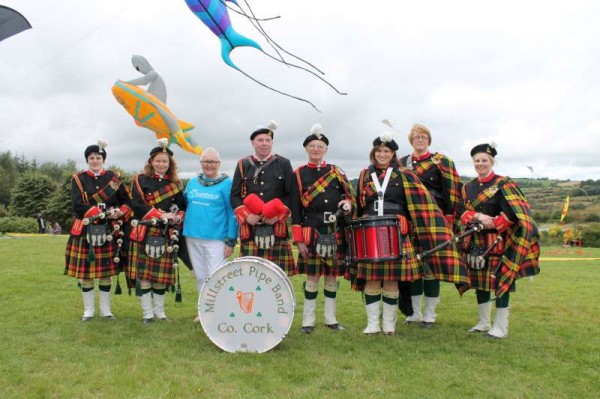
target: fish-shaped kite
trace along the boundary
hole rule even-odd
[[[169,140],[169,144],[174,143],[178,145],[183,149],[194,154],[202,155],[202,148],[194,141],[189,132],[195,127],[191,124],[177,119],[173,113],[166,105],[166,86],[161,76],[153,69],[148,61],[143,56],[135,55],[132,58],[132,63],[136,70],[144,74],[142,77],[128,81],[117,81],[112,88],[112,93],[117,100],[133,118],[137,125],[153,131],[158,139],[164,138]],[[148,85],[148,89],[144,90],[136,85]]]
[[[261,19],[257,19],[251,9],[247,12],[241,8],[236,0],[185,0],[188,7],[219,39],[221,43],[221,57],[226,64],[240,72],[255,82],[266,88],[289,97],[305,102],[309,104],[318,111],[318,109],[308,100],[291,95],[268,86],[249,75],[239,68],[230,58],[230,53],[235,47],[246,46],[255,48],[274,60],[281,62],[290,67],[301,69],[312,74],[327,84],[340,95],[348,94],[341,92],[319,75],[324,75],[324,73],[308,62],[286,51],[268,36],[260,24]],[[236,5],[241,10],[236,12],[248,18],[254,26],[268,42],[278,55],[278,57],[266,53],[258,43],[236,32],[232,26],[228,11],[229,7],[226,3],[228,1]],[[280,51],[305,63],[317,72],[307,68],[287,62],[283,58]]]

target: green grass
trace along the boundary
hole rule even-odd
[[[297,295],[296,313],[290,334],[274,349],[264,354],[229,354],[218,349],[191,320],[195,316],[196,294],[191,273],[182,269],[183,303],[175,303],[173,295],[167,298],[167,312],[173,322],[142,325],[138,299],[126,294],[113,297],[113,311],[119,318],[113,322],[98,319],[85,323],[81,322],[82,303],[75,279],[63,275],[63,253],[67,237],[0,238],[0,278],[0,398],[13,398],[374,398],[418,397],[429,398],[471,397],[484,398],[592,398],[600,396],[600,331],[598,320],[600,304],[596,297],[600,279],[600,260],[542,261],[542,273],[533,279],[519,280],[517,293],[511,296],[510,337],[504,340],[491,340],[464,332],[476,322],[475,294],[468,292],[461,300],[451,285],[443,284],[437,327],[427,331],[397,323],[397,336],[362,336],[361,331],[367,325],[360,294],[351,291],[348,282],[342,280],[339,294],[338,317],[348,330],[334,333],[319,325],[310,337],[300,333],[302,305],[301,275],[292,279]],[[543,250],[544,257],[600,257],[600,250],[584,248],[583,253],[556,247]],[[322,306],[318,305],[318,323],[322,323]]]

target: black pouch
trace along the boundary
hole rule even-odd
[[[91,246],[96,247],[100,247],[104,245],[107,240],[107,224],[99,224],[97,225],[91,224],[87,226],[87,233],[86,237],[87,241]]]
[[[275,237],[274,232],[273,225],[260,225],[255,227],[254,236],[255,242],[259,249],[270,249],[274,245],[275,241]]]
[[[318,255],[325,259],[332,257],[335,255],[337,247],[335,234],[319,234],[316,239],[315,246],[315,250]]]
[[[151,236],[147,238],[145,249],[145,254],[151,258],[155,259],[159,258],[163,256],[166,250],[166,243],[167,241],[165,237],[159,236]]]

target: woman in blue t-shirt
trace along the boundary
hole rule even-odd
[[[225,174],[219,173],[220,161],[219,153],[213,148],[208,148],[203,151],[200,162],[202,171],[198,177],[190,180],[187,185],[184,193],[187,205],[183,231],[196,280],[197,289],[199,293],[206,279],[231,256],[237,241],[238,225],[230,201],[230,195],[232,180]],[[199,315],[193,320],[199,323]]]

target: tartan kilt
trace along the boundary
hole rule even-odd
[[[351,285],[353,290],[360,291],[364,290],[365,281],[412,281],[417,280],[423,277],[422,268],[417,260],[415,251],[411,240],[407,239],[402,241],[402,249],[401,253],[404,254],[401,259],[378,262],[355,262],[356,272],[356,276]]]
[[[501,256],[488,256],[487,264],[482,270],[477,270],[469,269],[469,279],[470,283],[468,288],[491,292],[495,292],[497,287],[497,277],[492,271],[496,270],[501,260]],[[510,288],[510,292],[516,291],[516,285],[514,281]]]
[[[437,262],[436,258],[428,260],[427,256],[423,260],[427,267],[423,266],[424,279],[430,279],[457,284],[465,284],[469,282],[469,272],[458,247],[455,242],[446,247],[435,252],[437,256],[447,260],[446,262]],[[418,248],[417,251],[421,252],[422,248]]]
[[[156,284],[175,285],[175,270],[173,267],[173,254],[166,251],[161,257],[157,258],[150,257],[145,253],[146,239],[141,242],[130,240],[128,248],[128,264],[126,268],[126,276],[130,281],[143,280]],[[161,228],[151,227],[146,231],[146,238],[150,236],[156,236],[161,235]]]
[[[278,265],[289,277],[297,274],[290,242],[287,240],[276,239],[274,244],[269,250],[259,249],[253,240],[242,241],[240,247],[240,256],[254,256],[263,258],[271,261]]]
[[[65,252],[65,269],[64,274],[80,279],[91,279],[111,277],[118,274],[120,270],[119,264],[115,264],[114,259],[116,252],[116,246],[115,241],[106,241],[102,247],[93,247],[87,243],[86,235],[83,233],[78,236],[70,235],[67,244]],[[90,255],[90,249],[96,259],[88,261],[88,255]]]
[[[337,263],[334,268],[334,258],[324,259],[314,253],[310,252],[307,258],[303,258],[302,256],[298,256],[297,269],[297,274],[305,274],[309,276],[330,276],[339,277],[344,275],[345,269],[345,254],[338,251],[335,259]]]
[[[315,242],[311,242],[308,246],[309,253],[307,259],[299,255],[297,263],[297,274],[305,274],[308,276],[330,276],[339,277],[344,275],[345,271],[345,266],[346,246],[343,234],[335,234],[337,249],[335,258],[324,259],[315,253]],[[335,268],[334,265],[334,259],[335,261]]]

